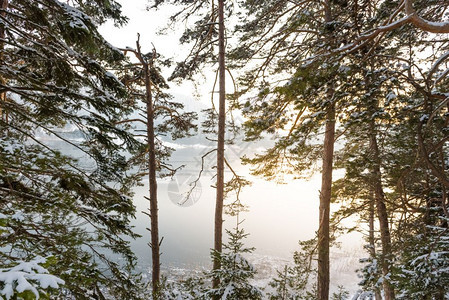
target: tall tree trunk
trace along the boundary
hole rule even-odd
[[[374,189],[371,194],[369,205],[369,238],[370,254],[372,258],[376,258],[375,239],[375,229],[374,225],[375,219],[375,198]],[[375,287],[375,300],[382,300],[382,297],[379,289]]]
[[[217,172],[216,195],[215,221],[214,244],[214,250],[220,254],[222,251],[223,211],[224,189],[224,156],[225,134],[225,108],[226,110],[225,101],[225,39],[224,16],[224,0],[219,0],[218,3],[219,37],[219,101],[218,124],[218,134],[217,157]],[[220,262],[216,256],[213,263],[213,269],[216,270],[221,267]],[[219,278],[215,278],[212,284],[215,289],[219,283]]]
[[[320,195],[319,218],[318,243],[318,255],[317,300],[329,300],[330,270],[330,207],[332,182],[333,162],[335,135],[335,103],[332,102],[327,110],[327,116],[326,120],[323,153],[322,180]],[[324,3],[325,21],[327,23],[333,20],[331,12],[330,1],[326,0]],[[334,91],[330,86],[328,94],[329,101],[332,101]],[[333,39],[331,31],[328,35],[329,42]]]
[[[4,44],[3,40],[5,39],[6,35],[4,25],[0,25],[0,39],[2,40],[0,43],[0,63],[3,64],[3,56]],[[9,1],[7,0],[0,0],[0,7],[2,10],[1,14],[3,18],[6,17],[6,10],[8,9]],[[8,122],[8,118],[7,114],[4,113],[2,109],[2,105],[0,105],[0,119],[5,120],[3,121]],[[0,92],[0,101],[6,101],[6,92],[2,92],[1,94]],[[0,78],[0,82],[1,86],[6,84],[6,80],[1,75]]]
[[[143,64],[144,70],[146,93],[147,132],[147,138],[149,154],[148,169],[149,167],[149,192],[151,227],[150,226],[151,234],[152,266],[152,277],[153,299],[159,299],[160,279],[160,246],[158,226],[158,208],[157,191],[156,168],[156,155],[155,144],[154,121],[154,111],[152,93],[152,85],[150,77],[150,66],[145,61]]]
[[[377,135],[375,125],[375,121],[371,118],[370,125],[370,146],[372,154],[373,162],[372,172],[376,206],[380,229],[382,249],[381,264],[384,277],[390,273],[391,245],[391,241],[388,217],[388,215],[385,203],[385,197],[382,184],[382,177],[380,169],[380,155],[377,140]],[[393,288],[388,280],[384,280],[383,285],[385,297],[385,300],[393,300],[395,297]]]
[[[322,300],[326,300],[329,298],[330,266],[329,252],[330,244],[330,207],[331,195],[333,163],[335,132],[335,104],[331,104],[327,112],[327,117],[325,129],[324,145],[323,154],[322,180],[320,196],[319,217],[318,244],[318,272],[317,299]]]
[[[4,19],[6,16],[6,10],[8,9],[9,1],[10,0],[0,0],[0,8],[2,9],[1,14],[1,15]],[[5,30],[4,25],[0,25],[0,37],[3,41],[4,40],[6,36],[5,34]],[[4,47],[4,42],[0,42],[1,51]]]

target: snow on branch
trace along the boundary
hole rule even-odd
[[[61,285],[65,283],[62,279],[52,275],[44,268],[40,264],[46,263],[46,258],[38,257],[29,262],[20,262],[12,268],[0,269],[0,291],[0,295],[4,296],[7,300],[14,296],[17,293],[21,293],[29,291],[35,295],[36,299],[39,299],[39,293],[46,289],[51,288],[57,289]]]
[[[386,22],[377,27],[362,33],[360,35],[356,40],[350,43],[331,51],[327,54],[336,54],[338,53],[349,54],[353,53],[361,48],[366,46],[369,42],[384,34],[407,24],[411,24],[424,31],[431,33],[449,33],[449,22],[435,22],[427,20],[419,16],[413,7],[412,0],[404,0],[399,3],[397,8]],[[393,22],[395,18],[402,10],[405,10],[405,16]],[[437,62],[433,69],[438,66],[439,62]],[[445,59],[448,56],[444,56]]]
[[[404,0],[405,2],[405,11],[408,16],[410,16],[410,22],[416,26],[417,27],[425,31],[432,33],[449,33],[449,22],[433,22],[425,19],[419,16],[418,15],[413,7],[412,1],[410,0]]]

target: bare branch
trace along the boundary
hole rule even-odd
[[[217,151],[216,147],[215,149],[213,149],[204,154],[201,158],[202,163],[201,164],[201,168],[198,175],[197,179],[196,179],[188,185],[190,185],[192,186],[190,190],[188,191],[186,196],[184,200],[182,202],[178,203],[181,206],[187,202],[190,198],[199,181],[204,170],[204,161],[207,156],[212,153],[216,151]]]
[[[405,2],[405,10],[406,14],[410,17],[410,21],[417,27],[425,31],[433,33],[449,33],[449,22],[433,22],[425,19],[419,16],[413,7],[412,1],[410,0],[404,0]]]
[[[147,122],[143,121],[145,120],[139,119],[135,118],[137,119],[130,119],[119,121],[118,121],[114,124],[118,125],[117,124],[127,123],[136,122],[140,122],[146,125],[147,125]]]

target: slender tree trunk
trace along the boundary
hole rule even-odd
[[[333,162],[335,135],[335,103],[331,103],[327,111],[325,130],[323,153],[322,180],[320,195],[319,218],[318,243],[318,254],[317,299],[320,300],[329,300],[330,269],[330,260],[329,256],[330,252],[330,208],[332,181]],[[333,19],[331,12],[330,1],[324,1],[325,22],[331,22]],[[332,101],[334,91],[330,86],[328,94],[329,101]],[[327,34],[330,42],[332,38],[332,33]]]
[[[327,117],[325,129],[323,156],[322,180],[320,196],[319,217],[318,244],[318,289],[317,300],[326,300],[329,298],[330,266],[329,252],[330,246],[330,205],[331,195],[333,162],[335,131],[335,104],[331,104],[327,112]]]
[[[375,198],[374,191],[372,191],[370,199],[369,208],[369,236],[370,254],[372,258],[376,258],[375,239],[375,229],[374,225],[375,217]],[[381,294],[379,289],[375,287],[375,300],[382,300]]]
[[[385,203],[385,197],[382,184],[382,177],[380,169],[380,157],[374,120],[370,120],[370,146],[372,153],[373,163],[372,172],[376,206],[379,223],[381,237],[382,249],[381,263],[382,267],[382,272],[385,277],[390,273],[391,245],[391,241],[388,217],[388,215]],[[388,280],[384,280],[383,285],[385,296],[385,300],[393,300],[395,297],[393,288]]]
[[[217,172],[216,195],[215,221],[214,244],[214,250],[220,254],[222,251],[222,238],[223,216],[224,184],[224,155],[225,133],[225,73],[225,39],[224,16],[224,0],[218,0],[218,7],[219,31],[219,101],[218,124],[218,134],[217,157]],[[213,264],[213,269],[215,270],[221,267],[219,260],[215,256]],[[215,278],[212,284],[215,289],[219,283],[219,279]]]
[[[369,205],[369,238],[370,254],[373,258],[376,256],[375,241],[375,229],[374,225],[375,213],[375,200],[374,191],[372,191],[371,194]]]
[[[6,36],[5,29],[3,25],[1,25],[0,28],[0,38],[3,42],[0,42],[0,63],[3,64],[3,56],[4,44],[3,40],[4,40]],[[2,17],[6,17],[6,10],[8,9],[9,1],[7,0],[0,0],[0,7],[3,11],[1,13]],[[3,121],[8,122],[8,118],[6,113],[5,115],[3,112],[2,107],[0,104],[0,119],[5,120]],[[2,92],[1,94],[0,92],[0,101],[6,101],[6,92]],[[1,76],[0,77],[0,84],[4,85],[6,84],[6,80]]]
[[[152,85],[150,77],[150,67],[147,62],[143,63],[145,80],[146,94],[147,131],[147,138],[149,154],[148,168],[149,170],[149,192],[151,227],[150,226],[151,234],[152,266],[152,277],[153,299],[158,299],[160,286],[160,246],[158,226],[158,208],[157,191],[156,168],[155,134],[154,131],[154,111],[152,93]]]
[[[3,18],[6,17],[6,10],[8,9],[9,1],[10,0],[0,0],[0,7],[2,10],[1,15]],[[5,39],[6,35],[5,34],[5,30],[4,25],[1,25],[0,28],[0,37],[2,40]],[[4,47],[4,42],[0,42],[0,46],[2,51]]]

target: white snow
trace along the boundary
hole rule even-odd
[[[47,259],[40,257],[36,257],[35,259],[29,262],[19,262],[18,265],[8,269],[0,269],[0,282],[3,282],[4,288],[0,291],[0,295],[3,295],[8,300],[16,293],[21,293],[25,291],[31,291],[39,300],[39,290],[46,289],[50,287],[57,289],[60,285],[66,283],[61,279],[52,275],[44,268],[39,265],[45,263]]]
[[[20,212],[16,212],[11,218],[14,220],[19,221],[23,221],[25,218],[22,212],[18,211]]]
[[[85,21],[87,21],[92,22],[90,17],[84,13],[65,3],[60,2],[55,0],[55,4],[56,3],[65,10],[71,20],[70,21],[69,26],[73,28],[77,28],[85,30],[89,30],[85,23]]]
[[[229,297],[228,296],[233,294],[234,287],[232,283],[230,283],[226,288],[221,299],[224,300],[225,300]]]
[[[429,116],[427,114],[423,114],[420,118],[420,122],[424,122],[424,121],[428,120]]]
[[[439,74],[438,73],[438,77],[435,79],[435,83],[437,83],[442,80],[442,79],[448,75],[449,71],[449,69],[446,69],[446,70]]]
[[[388,93],[386,97],[387,101],[390,101],[395,99],[396,97],[397,99],[397,95],[392,91]]]

